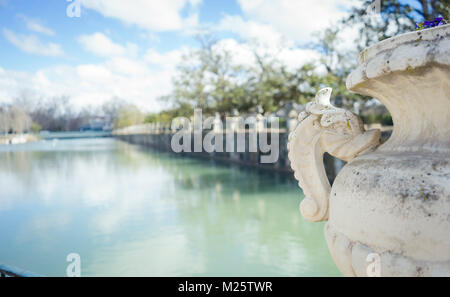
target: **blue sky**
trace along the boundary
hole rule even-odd
[[[66,15],[66,8],[73,3],[64,0],[0,0],[0,102],[8,102],[25,95],[35,100],[44,100],[52,97],[69,96],[75,106],[98,105],[114,97],[119,97],[154,112],[164,107],[156,98],[170,92],[171,78],[184,53],[197,46],[194,36],[199,30],[207,30],[221,40],[220,46],[233,52],[237,63],[251,63],[251,46],[257,40],[259,47],[271,52],[277,52],[282,60],[293,67],[317,58],[317,52],[299,49],[295,45],[310,41],[313,33],[323,29],[343,16],[353,0],[344,1],[338,0],[172,0],[72,0],[81,2],[81,17],[72,19]]]
[[[0,21],[2,29],[6,28],[20,34],[31,34],[26,25],[28,21],[34,22],[48,28],[54,33],[53,35],[41,34],[40,39],[45,42],[56,42],[62,45],[66,56],[36,59],[36,55],[29,55],[20,50],[5,38],[0,38],[1,58],[1,67],[12,69],[30,71],[36,70],[51,63],[68,63],[74,65],[78,63],[91,63],[101,61],[96,57],[82,49],[76,38],[81,35],[99,32],[103,32],[117,43],[134,42],[142,48],[150,47],[160,51],[169,51],[178,48],[182,45],[195,45],[192,36],[186,36],[177,31],[159,32],[150,32],[144,28],[133,25],[124,24],[120,19],[104,17],[101,13],[82,7],[81,18],[69,18],[66,14],[66,8],[70,3],[63,0],[40,0],[36,1],[24,0],[10,0],[0,6]],[[203,23],[213,22],[222,16],[226,12],[239,13],[239,6],[234,1],[216,1],[207,4],[203,3],[199,5],[199,20]],[[215,9],[220,2],[220,10]],[[186,11],[182,11],[180,15],[186,15]]]

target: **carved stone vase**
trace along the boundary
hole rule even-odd
[[[366,276],[372,274],[386,276],[450,276],[450,24],[429,29],[403,34],[380,42],[361,53],[358,66],[347,79],[347,88],[352,91],[379,99],[387,107],[393,118],[394,126],[392,135],[385,144],[379,145],[380,130],[365,131],[361,120],[351,112],[330,105],[331,89],[322,89],[317,95],[315,101],[308,104],[305,112],[299,116],[299,124],[291,134],[288,146],[291,165],[305,195],[300,207],[302,215],[309,221],[326,221],[325,237],[334,261],[345,276]],[[338,174],[331,188],[327,179],[323,164],[324,151],[349,163]]]

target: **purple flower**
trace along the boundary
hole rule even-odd
[[[429,28],[433,27],[435,26],[435,22],[433,21],[425,21],[424,23],[424,27]]]
[[[441,17],[437,17],[439,18],[435,18],[433,21],[425,21],[420,23],[416,23],[416,30],[431,28],[447,24],[447,21]]]

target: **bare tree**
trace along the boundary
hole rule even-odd
[[[2,109],[1,111],[0,109],[0,131],[1,131],[6,135],[7,135],[11,127],[11,119],[9,114],[7,110],[6,109]]]
[[[102,105],[98,107],[86,106],[80,109],[73,106],[69,96],[60,96],[48,98],[39,98],[26,91],[22,91],[18,97],[16,98],[11,106],[4,105],[3,111],[6,113],[2,116],[8,124],[8,130],[11,129],[17,133],[22,133],[29,130],[33,122],[40,130],[57,131],[78,131],[84,126],[89,125],[92,120],[99,117],[104,117],[106,122],[114,123],[118,121],[119,115],[128,105],[121,98],[113,98]],[[0,113],[2,110],[2,106],[0,106]],[[0,131],[3,131],[1,124]]]
[[[26,131],[30,129],[32,121],[31,120],[30,116],[22,109],[18,107],[14,106],[10,108],[11,122],[11,127],[13,131],[17,134],[22,134]]]
[[[117,97],[113,97],[113,98],[108,101],[107,101],[101,106],[101,110],[103,114],[107,119],[113,123],[115,123],[118,121],[120,112],[122,110],[126,107],[126,105],[125,101]]]

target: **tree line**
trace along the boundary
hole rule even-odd
[[[7,134],[11,131],[12,133],[22,134],[30,129],[32,124],[32,121],[29,115],[22,109],[16,106],[11,106],[5,107],[0,108],[0,133]]]
[[[144,120],[144,115],[135,105],[127,103],[126,101],[119,98],[113,98],[98,107],[92,107],[76,108],[70,102],[70,98],[65,96],[52,98],[47,100],[35,100],[24,94],[22,94],[11,103],[0,105],[0,134],[6,134],[13,133],[17,134],[30,133],[38,133],[43,130],[50,131],[78,131],[95,119],[99,117],[112,124],[115,128],[119,128],[143,122]]]
[[[159,99],[170,104],[169,108],[161,112],[146,115],[145,122],[170,122],[175,116],[192,116],[194,108],[201,108],[205,114],[218,112],[222,114],[232,114],[234,109],[243,112],[251,112],[259,109],[266,113],[274,112],[293,102],[303,104],[312,99],[317,91],[324,87],[333,87],[334,105],[350,107],[356,101],[365,102],[370,98],[351,93],[347,90],[345,82],[350,71],[355,68],[358,54],[364,48],[382,40],[404,32],[414,31],[417,22],[432,19],[439,16],[449,20],[450,0],[413,0],[408,2],[395,0],[381,0],[381,13],[376,17],[368,14],[367,9],[375,0],[361,0],[358,5],[352,8],[348,16],[333,26],[317,34],[315,40],[305,48],[315,49],[321,56],[319,63],[308,63],[294,70],[290,70],[276,55],[264,55],[258,50],[261,46],[256,43],[252,44],[255,65],[233,65],[231,52],[217,46],[219,41],[208,35],[197,36],[200,46],[186,55],[178,66],[178,70],[173,79],[173,91]],[[359,33],[353,44],[353,49],[340,50],[338,45],[342,42],[338,33],[350,27],[358,29]],[[391,122],[390,116],[386,113],[367,117],[372,122]],[[322,67],[322,71],[318,72],[318,67]]]

